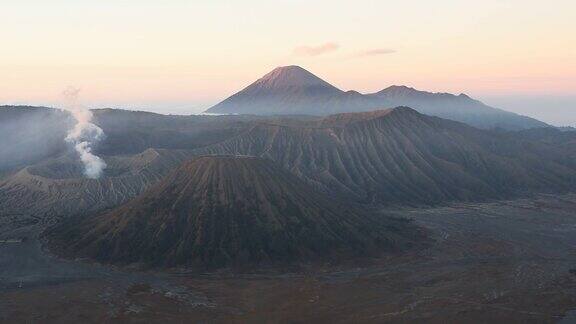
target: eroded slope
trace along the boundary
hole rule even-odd
[[[208,146],[194,151],[199,154],[239,154],[259,156],[270,158],[323,191],[353,198],[362,202],[392,204],[432,204],[450,201],[497,199],[520,194],[547,191],[568,191],[576,186],[576,163],[573,155],[559,148],[521,140],[507,135],[476,129],[463,124],[421,114],[410,108],[400,107],[390,110],[334,115],[307,126],[260,122],[244,133],[215,145]]]
[[[140,196],[126,204],[109,212],[92,217],[81,217],[63,222],[47,233],[55,250],[74,256],[87,256],[100,261],[124,264],[141,263],[151,266],[168,267],[179,266],[209,268],[238,265],[301,260],[324,260],[343,255],[361,255],[406,247],[418,233],[406,220],[376,216],[363,209],[327,198],[293,175],[276,166],[273,162],[261,158],[230,156],[197,157],[187,162]]]

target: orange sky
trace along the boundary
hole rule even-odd
[[[352,1],[253,0],[235,1],[213,0],[209,1],[63,0],[4,0],[0,12],[2,54],[0,62],[0,103],[23,103],[56,104],[62,90],[71,85],[82,89],[82,98],[89,104],[163,110],[199,111],[231,94],[277,66],[295,64],[302,66],[344,90],[355,89],[364,92],[376,91],[392,84],[404,84],[431,91],[464,92],[476,97],[511,95],[566,96],[576,95],[576,1],[497,0],[377,1],[360,0]]]

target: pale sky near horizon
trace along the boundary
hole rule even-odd
[[[277,66],[293,64],[300,65],[343,90],[355,89],[361,92],[374,92],[393,84],[403,84],[429,91],[465,93],[498,107],[532,116],[559,125],[576,125],[576,0],[504,0],[368,1],[244,0],[240,1],[206,0],[139,1],[135,0],[2,0],[0,4],[0,72],[0,104],[34,104],[57,105],[62,91],[69,86],[82,88],[82,98],[88,105],[150,110],[169,113],[194,113],[202,110],[232,94]]]

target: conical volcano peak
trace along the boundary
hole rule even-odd
[[[206,112],[215,113],[258,114],[301,114],[322,115],[329,111],[338,111],[338,107],[351,96],[301,67],[295,65],[278,67],[237,93],[211,108]],[[363,104],[362,108],[367,107]]]
[[[338,89],[300,66],[291,65],[287,66],[278,67],[265,75],[256,82],[259,86],[270,88],[302,87],[322,87],[331,88],[338,91]]]

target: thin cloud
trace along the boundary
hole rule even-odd
[[[303,46],[297,47],[293,50],[294,55],[303,56],[316,56],[324,54],[338,50],[339,46],[339,45],[335,43],[330,42],[317,46]]]
[[[363,51],[355,55],[355,57],[368,57],[396,53],[397,51],[393,49],[380,48],[378,49],[372,49]]]

